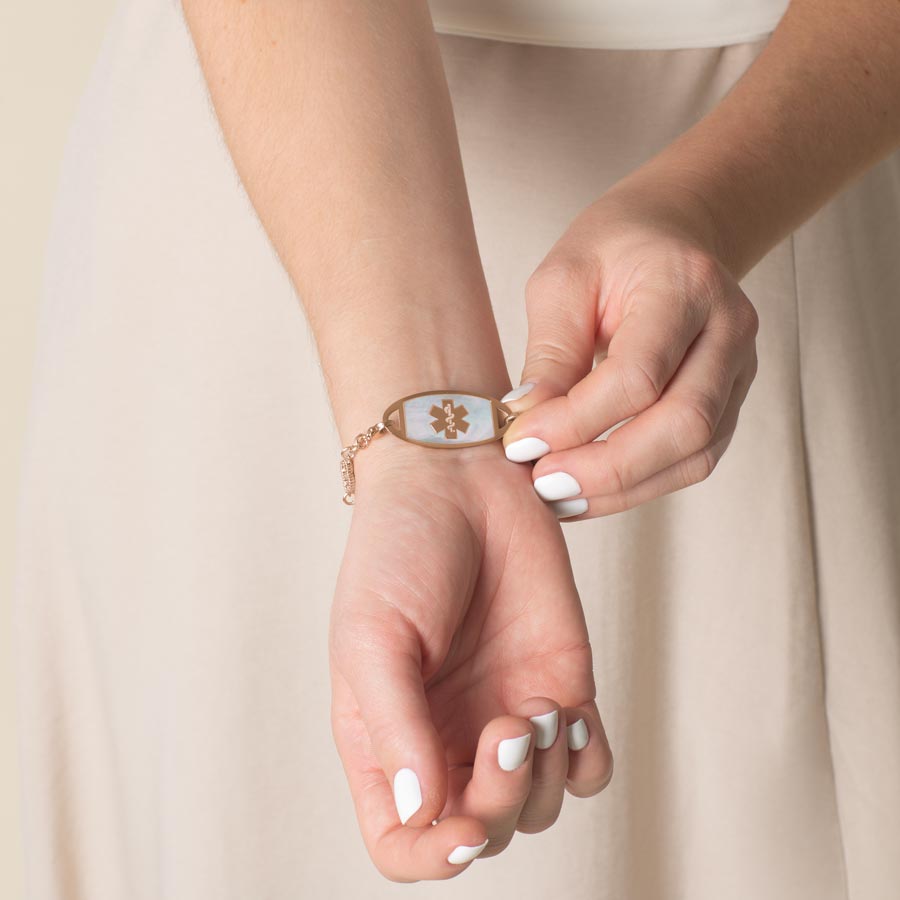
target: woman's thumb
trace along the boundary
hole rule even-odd
[[[349,627],[346,623],[338,625],[334,643],[335,659],[355,698],[375,756],[392,788],[398,815],[402,823],[420,826],[429,824],[438,817],[446,802],[447,792],[447,765],[444,747],[433,723],[422,680],[420,642],[411,625],[402,617],[389,616],[387,621],[366,622]]]
[[[568,264],[544,262],[530,277],[525,288],[528,334],[525,359],[520,385],[501,399],[518,415],[548,399],[562,396],[591,371],[594,362],[597,300],[595,286],[585,269]],[[516,462],[535,458],[536,448],[518,442],[523,440],[524,415],[511,426],[504,438],[504,444],[508,457]]]

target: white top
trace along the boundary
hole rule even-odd
[[[773,31],[788,5],[788,0],[428,0],[436,31],[518,42],[618,49],[663,49],[720,46],[760,39]]]

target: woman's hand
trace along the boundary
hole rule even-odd
[[[331,614],[332,731],[346,772],[365,844],[377,868],[391,880],[444,879],[459,873],[487,839],[481,857],[500,853],[517,831],[536,832],[549,827],[558,817],[565,790],[582,798],[599,792],[611,777],[611,755],[596,706],[590,644],[563,537],[553,513],[535,497],[526,469],[507,463],[498,444],[448,451],[417,447],[382,436],[356,458],[358,484],[353,519]]]
[[[708,478],[731,440],[741,407],[756,372],[757,315],[746,295],[710,249],[708,222],[690,218],[697,198],[681,198],[633,179],[622,183],[581,213],[530,278],[525,291],[530,333],[522,383],[509,405],[521,414],[503,437],[507,456],[514,461],[539,460],[531,473],[536,491],[561,517],[584,519],[620,511]],[[629,418],[604,440],[594,440]],[[596,351],[606,352],[592,371]]]

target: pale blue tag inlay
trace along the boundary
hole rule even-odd
[[[428,443],[452,445],[466,444],[493,439],[496,435],[494,414],[490,400],[465,394],[446,393],[426,395],[405,400],[403,406],[406,436],[412,439]]]

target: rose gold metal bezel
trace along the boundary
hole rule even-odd
[[[403,441],[432,449],[444,449],[457,450],[495,442],[501,439],[514,418],[516,414],[501,401],[482,393],[449,388],[424,391],[405,396],[393,402],[385,411],[382,417],[382,421],[389,432]],[[438,396],[442,394],[454,394],[482,399],[490,402],[494,426],[494,437],[474,442],[463,442],[456,444],[427,442],[406,436],[403,405],[406,401],[425,396]],[[390,418],[396,413],[396,420]]]

